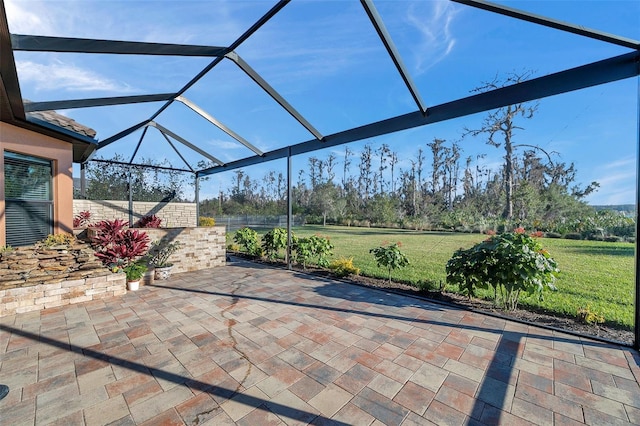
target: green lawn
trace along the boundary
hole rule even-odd
[[[542,245],[558,263],[561,270],[556,283],[558,292],[545,292],[545,300],[541,302],[529,297],[521,298],[521,306],[535,306],[552,312],[574,316],[579,308],[589,305],[591,309],[602,314],[608,322],[632,328],[634,311],[634,245],[629,243],[614,243],[557,239],[542,239]],[[418,231],[327,226],[307,226],[294,228],[294,233],[300,237],[318,234],[329,237],[334,246],[334,258],[353,257],[355,266],[359,267],[364,275],[386,278],[385,270],[377,267],[369,248],[401,241],[403,251],[409,258],[410,266],[393,272],[393,280],[414,283],[421,281],[444,282],[446,277],[445,264],[457,248],[467,248],[484,239],[486,235],[474,234],[427,232]],[[456,287],[448,286],[447,290],[456,291]]]

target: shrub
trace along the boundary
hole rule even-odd
[[[127,281],[139,281],[148,269],[144,263],[134,262],[122,268],[126,275]]]
[[[14,251],[14,249],[11,245],[8,245],[4,246],[0,246],[0,253],[3,253],[10,252]]]
[[[391,283],[391,275],[393,270],[408,266],[409,261],[405,254],[402,253],[400,249],[401,243],[399,242],[385,246],[381,246],[370,249],[369,252],[373,254],[376,260],[377,266],[387,268],[388,272],[389,283]]]
[[[441,281],[440,283],[439,283],[433,280],[418,280],[415,285],[419,290],[424,291],[440,291],[440,292],[444,291],[444,286]]]
[[[530,233],[530,236],[534,238],[541,238],[545,236],[544,232],[540,231],[535,231]]]
[[[565,240],[566,239],[575,240],[580,240],[582,239],[582,235],[579,233],[568,233],[564,235]]]
[[[591,309],[590,304],[585,307],[580,307],[577,311],[577,316],[580,321],[586,324],[595,324],[604,323],[605,319],[603,315],[597,311]]]
[[[245,252],[251,255],[256,256],[261,256],[261,249],[258,242],[258,235],[256,231],[252,229],[247,227],[243,227],[237,231],[234,236],[234,241],[242,247],[244,248]]]
[[[116,219],[112,221],[105,220],[96,224],[97,229],[97,233],[92,243],[96,251],[95,256],[99,258],[105,265],[116,269],[130,264],[134,260],[146,254],[149,246],[149,238],[146,233],[140,231],[125,228],[128,223],[120,219]]]
[[[148,262],[149,264],[159,268],[172,266],[172,263],[168,262],[169,257],[179,249],[183,246],[179,241],[172,241],[170,242],[162,238],[161,240],[153,242],[149,251],[148,258]]]
[[[347,258],[341,257],[343,258],[333,260],[328,267],[333,271],[333,273],[339,277],[345,277],[349,275],[359,275],[360,271],[361,270],[353,265],[353,257]]]
[[[316,258],[316,264],[323,267],[329,266],[329,262],[328,258],[332,253],[331,251],[334,247],[328,238],[318,235],[314,235],[309,237],[296,239],[293,245],[293,257],[295,261],[303,266],[303,269],[306,269],[306,265],[312,258]]]
[[[282,228],[274,228],[265,234],[262,239],[262,248],[265,255],[270,259],[274,259],[277,257],[279,249],[285,249],[287,245],[288,234],[286,229]],[[292,234],[292,240],[294,237]]]
[[[64,246],[68,247],[74,244],[76,240],[75,236],[71,234],[65,233],[60,233],[58,234],[50,234],[44,239],[39,242],[39,245],[43,247],[49,248],[57,246]]]
[[[147,215],[140,218],[137,223],[136,221],[135,227],[142,228],[160,228],[161,226],[162,219],[157,217],[156,215]]]
[[[199,226],[202,227],[211,227],[215,226],[215,219],[212,217],[206,217],[204,216],[199,218]]]
[[[231,243],[227,245],[227,250],[231,251],[238,252],[240,251],[240,247],[238,244],[234,243]]]
[[[89,211],[81,211],[74,216],[73,221],[73,227],[76,228],[80,228],[89,226],[90,222],[91,214]]]
[[[548,288],[554,290],[555,274],[559,272],[555,260],[551,258],[548,252],[541,247],[538,241],[523,233],[514,232],[493,236],[467,250],[459,249],[446,264],[447,283],[458,284],[461,290],[470,297],[475,295],[476,288],[485,288],[489,286],[494,290],[494,302],[502,304],[502,308],[513,310],[517,308],[519,297],[522,292],[537,294],[541,300],[543,289]]]

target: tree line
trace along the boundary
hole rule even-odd
[[[574,164],[555,160],[557,155],[538,146],[517,140],[524,128],[522,123],[533,118],[538,110],[538,103],[523,103],[508,106],[489,112],[477,128],[463,128],[462,140],[450,141],[437,137],[421,143],[407,165],[400,166],[399,155],[389,144],[366,144],[360,152],[355,152],[348,144],[339,152],[309,157],[305,168],[299,171],[292,187],[293,214],[305,215],[307,222],[349,225],[476,231],[511,229],[520,226],[528,229],[561,234],[581,233],[582,237],[611,234],[627,237],[634,235],[633,220],[610,210],[596,210],[583,200],[600,186],[595,181],[585,186],[576,182],[576,168]],[[253,177],[243,169],[233,171],[232,185],[215,198],[200,200],[200,215],[205,216],[234,215],[280,215],[287,211],[287,181],[283,171],[268,171],[261,177]],[[188,182],[185,174],[169,170],[160,178],[158,168],[153,171],[133,167],[131,181],[135,200],[183,199],[183,186]],[[107,193],[128,197],[129,175],[118,164],[107,167],[99,163],[88,169],[90,198],[99,198]],[[483,163],[491,152],[466,157],[461,145],[467,138],[483,138],[489,150],[497,149],[502,155],[501,167],[491,169]],[[531,73],[522,73],[485,83],[474,91],[481,92],[520,82],[529,78]]]

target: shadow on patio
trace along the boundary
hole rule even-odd
[[[0,382],[10,385],[11,392],[0,404],[2,419],[12,424],[60,422],[70,424],[159,424],[170,421],[179,424],[370,424],[377,420],[385,424],[493,424],[574,422],[603,424],[640,422],[640,368],[631,350],[376,290],[247,263],[240,262],[216,269],[175,275],[169,280],[120,297],[0,319]]]

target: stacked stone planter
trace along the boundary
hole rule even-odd
[[[5,316],[102,298],[126,294],[126,278],[124,274],[115,274],[101,264],[88,244],[78,242],[70,247],[41,248],[34,246],[20,247],[15,250],[0,253],[0,316]]]

